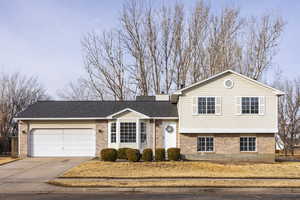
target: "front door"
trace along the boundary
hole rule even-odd
[[[176,147],[176,123],[174,122],[165,122],[163,123],[164,133],[164,145],[165,149],[172,148],[172,147]]]

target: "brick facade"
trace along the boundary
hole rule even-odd
[[[19,149],[20,147],[19,153],[19,157],[24,158],[22,157],[27,157],[28,155],[28,138],[29,130],[29,126],[28,122],[26,122],[20,121],[19,124],[19,136],[18,134],[19,140],[19,146],[20,144]]]
[[[108,146],[108,121],[106,120],[98,120],[100,121],[96,121],[96,155],[99,156],[100,156],[100,152],[103,148],[107,148]]]
[[[199,160],[215,160],[238,161],[253,161],[274,162],[275,158],[275,144],[274,133],[268,134],[180,134],[180,144],[181,151],[183,155],[186,159]],[[197,152],[197,136],[214,136],[214,152]],[[257,152],[240,152],[240,136],[256,136],[257,143]]]

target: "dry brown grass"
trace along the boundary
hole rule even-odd
[[[143,181],[139,180],[135,181],[122,181],[116,180],[94,181],[89,181],[67,180],[53,180],[48,183],[61,186],[72,187],[124,187],[182,187],[286,187],[291,188],[300,187],[300,180],[242,180],[171,180],[149,181]]]
[[[3,165],[10,162],[17,160],[16,158],[6,157],[0,157],[0,165]]]
[[[136,163],[124,162],[105,162],[92,160],[83,163],[78,166],[71,169],[66,172],[62,177],[92,177],[97,178],[101,177],[106,178],[145,178],[150,177],[154,178],[167,177],[239,177],[243,178],[245,177],[252,178],[263,177],[286,178],[300,178],[300,163],[294,162],[289,162],[269,164],[256,164],[252,163],[246,164],[222,164],[207,162],[140,162]]]

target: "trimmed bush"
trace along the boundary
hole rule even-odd
[[[139,161],[141,156],[140,157],[140,153],[139,150],[135,149],[127,149],[126,153],[127,155],[128,161],[133,162],[137,162]]]
[[[173,161],[179,161],[180,159],[180,148],[169,148],[167,151],[168,156],[168,160]]]
[[[165,149],[163,148],[159,148],[155,149],[155,161],[165,161]]]
[[[113,162],[117,160],[117,150],[112,148],[104,148],[106,149],[102,149],[101,152],[101,159],[104,161],[109,161]]]
[[[152,149],[148,148],[146,149],[144,149],[142,155],[142,160],[144,161],[148,161],[149,162],[153,160],[153,153]]]
[[[119,148],[118,151],[118,159],[126,159],[127,161],[127,156],[126,151],[131,148]]]

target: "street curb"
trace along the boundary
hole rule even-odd
[[[3,193],[39,193],[43,194],[48,193],[83,193],[81,192],[90,193],[101,193],[105,192],[109,193],[111,192],[115,193],[120,192],[118,193],[131,192],[155,193],[240,193],[245,192],[248,194],[283,194],[296,193],[300,193],[300,188],[209,188],[205,187],[197,188],[186,187],[184,188],[180,187],[174,188],[159,187],[161,188],[127,188],[75,188],[65,187],[61,187],[54,190],[44,191],[35,191],[13,192],[0,192]]]
[[[153,180],[162,179],[160,180],[167,179],[177,180],[188,179],[192,179],[190,180],[197,179],[209,179],[213,180],[218,179],[239,180],[300,180],[300,177],[78,177],[72,176],[74,177],[67,177],[59,176],[55,179],[59,179],[64,180],[69,179],[71,180],[76,179],[80,180],[88,179],[111,180]]]

